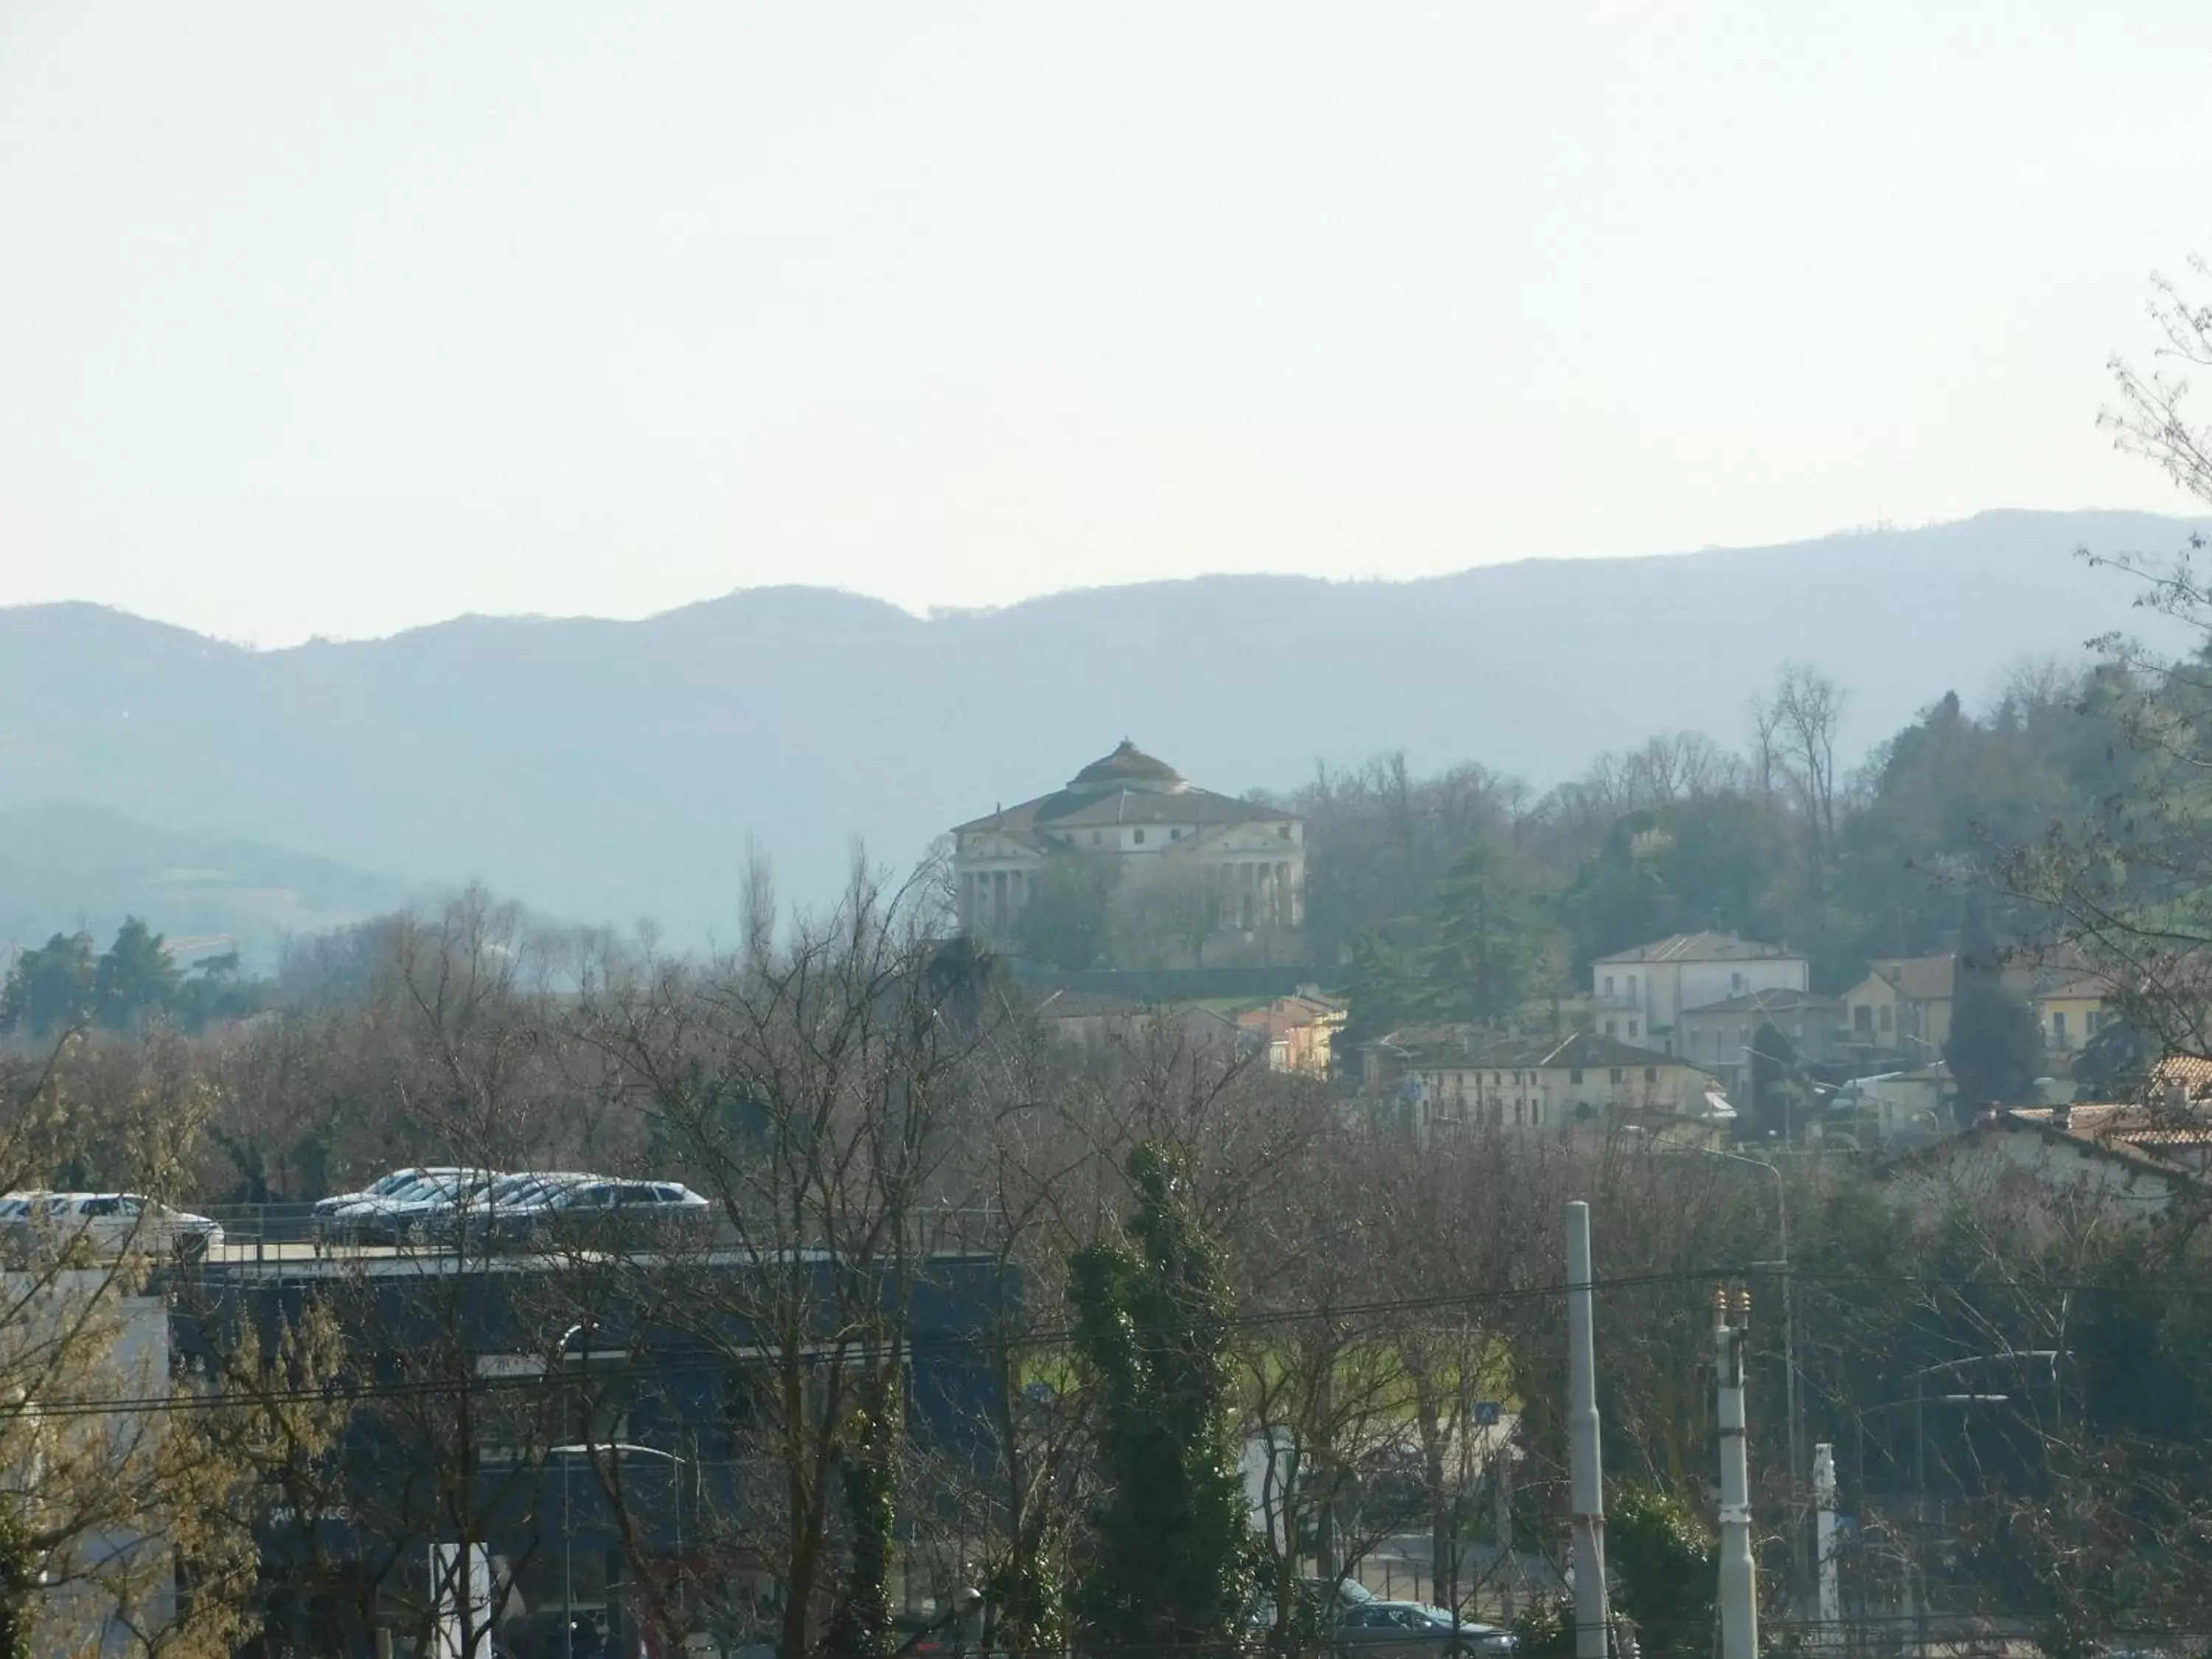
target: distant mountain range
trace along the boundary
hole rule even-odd
[[[2075,550],[2171,551],[2197,525],[2146,514],[1996,512],[1943,527],[1849,534],[1785,546],[1632,559],[1531,561],[1403,583],[1227,575],[1065,593],[995,611],[919,618],[879,601],[801,586],[749,590],[639,622],[468,617],[384,640],[255,652],[87,605],[0,609],[0,903],[4,919],[112,908],[114,878],[69,857],[72,835],[38,836],[21,809],[64,805],[163,827],[145,836],[254,845],[254,859],[144,848],[131,870],[241,867],[310,848],[328,884],[247,874],[247,885],[297,894],[296,916],[337,915],[414,889],[477,877],[551,915],[621,924],[651,916],[685,944],[732,934],[747,836],[773,854],[786,896],[816,902],[833,896],[855,836],[882,861],[908,863],[950,824],[1052,788],[1126,735],[1216,790],[1293,787],[1315,768],[1401,748],[1422,769],[1472,757],[1544,787],[1662,728],[1741,738],[1747,702],[1790,660],[1814,661],[1852,690],[1844,746],[1853,756],[1951,688],[1973,702],[2023,658],[2079,655],[2090,635],[2144,622],[2126,578],[2087,568]]]

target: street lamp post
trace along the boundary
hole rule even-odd
[[[1911,1552],[1913,1617],[1917,1646],[1923,1655],[1928,1648],[1930,1610],[1926,1554],[1927,1519],[1924,1427],[1926,1406],[1932,1404],[1970,1407],[1976,1405],[2005,1403],[2011,1396],[2002,1394],[1955,1393],[1930,1397],[1924,1393],[1925,1371],[1914,1374],[1915,1392],[1912,1397],[1869,1407],[1861,1413],[1862,1419],[1887,1411],[1911,1407],[1914,1415],[1915,1457],[1914,1463],[1913,1546]],[[1863,1501],[1863,1421],[1859,1432],[1860,1485]]]
[[[617,1462],[625,1457],[642,1457],[664,1461],[673,1470],[685,1466],[685,1458],[665,1449],[619,1441],[595,1448],[586,1442],[550,1447],[547,1453],[562,1461],[564,1659],[574,1659],[573,1518],[571,1506],[571,1473],[575,1457],[591,1458],[597,1451],[611,1455]],[[680,1552],[680,1522],[681,1494],[679,1483],[676,1488],[678,1548]]]
[[[1801,1448],[1801,1413],[1798,1370],[1796,1360],[1794,1304],[1785,1178],[1777,1164],[1748,1155],[1692,1145],[1683,1150],[1765,1170],[1776,1179],[1777,1234],[1780,1260],[1770,1265],[1782,1278],[1789,1483],[1793,1594],[1802,1595],[1805,1581],[1802,1517],[1798,1499]]]
[[[562,1482],[563,1620],[563,1659],[574,1659],[573,1516],[570,1473],[572,1448],[556,1447],[551,1452],[562,1456]],[[572,1325],[561,1338],[559,1352],[564,1372],[571,1345],[580,1337],[584,1344],[582,1358],[586,1384],[589,1377],[589,1345],[592,1327],[589,1321]],[[570,1395],[564,1379],[562,1397],[564,1402]]]
[[[1925,1391],[1925,1380],[1931,1376],[1959,1371],[1970,1366],[2027,1359],[2048,1362],[2055,1373],[2061,1350],[2031,1350],[1966,1356],[1920,1368],[1910,1374],[1914,1390],[1911,1398],[1869,1407],[1860,1414],[1862,1418],[1911,1406],[1914,1417],[1914,1533],[1912,1554],[1914,1617],[1917,1642],[1924,1654],[1929,1639],[1929,1601],[1926,1547],[1928,1527],[1925,1455],[1925,1412],[1929,1404],[1969,1407],[2008,1403],[2010,1395],[1960,1392],[1929,1397]],[[1862,1420],[1858,1437],[1858,1472],[1861,1504],[1865,1498],[1863,1467],[1864,1427]]]

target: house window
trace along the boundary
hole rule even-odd
[[[2068,1042],[2068,1021],[2066,1013],[2063,1011],[2053,1011],[2051,1017],[2053,1046],[2063,1051],[2066,1048]]]
[[[1632,1018],[1628,1020],[1626,1036],[1632,1040],[1638,1036],[1638,1021]]]
[[[1500,1084],[1502,1080],[1501,1073],[1493,1071],[1492,1077],[1493,1086]],[[1516,1073],[1516,1083],[1518,1079]]]
[[[1648,1083],[1656,1084],[1658,1079],[1657,1068],[1655,1066],[1644,1068],[1644,1080]]]
[[[1879,1012],[1880,1029],[1887,1034],[1893,1029],[1893,1008],[1886,1004],[1881,1006]]]
[[[1873,1031],[1873,1008],[1867,1005],[1857,1005],[1851,1009],[1853,1030],[1862,1036],[1871,1037]]]
[[[1625,1071],[1620,1068],[1612,1068],[1610,1074],[1610,1079],[1613,1084],[1618,1085],[1625,1081]]]
[[[1102,845],[1102,833],[1095,829],[1091,834],[1091,843],[1093,847]]]
[[[1179,840],[1182,832],[1179,828],[1170,829],[1170,841]]]
[[[2101,1011],[2094,1009],[2087,1012],[2085,1018],[2087,1033],[2094,1036],[2100,1031],[2102,1026],[2104,1016]]]
[[[1133,845],[1143,845],[1146,842],[1146,830],[1140,827],[1133,830]]]
[[[1604,1023],[1603,1032],[1607,1036],[1614,1036],[1618,1035],[1616,1021],[1609,1019]]]
[[[1613,995],[1614,992],[1614,984],[1613,976],[1607,975],[1603,978],[1602,984],[1602,994],[1608,997]]]
[[[1626,979],[1626,994],[1629,1000],[1633,1000],[1637,995],[1637,977],[1633,975],[1628,975]]]
[[[1583,1072],[1580,1069],[1574,1069],[1571,1071],[1570,1079],[1571,1085],[1579,1085],[1583,1083]]]

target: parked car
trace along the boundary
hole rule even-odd
[[[101,1250],[136,1249],[150,1254],[199,1254],[221,1250],[224,1243],[223,1227],[209,1218],[179,1210],[134,1193],[53,1194],[33,1205],[26,1224],[62,1238],[82,1235]]]
[[[1327,1630],[1334,1627],[1351,1609],[1376,1601],[1375,1594],[1355,1578],[1299,1577],[1296,1586],[1302,1613],[1301,1626],[1307,1630]],[[1256,1628],[1273,1628],[1279,1613],[1273,1588],[1268,1586],[1256,1596],[1247,1622]]]
[[[1341,1613],[1357,1607],[1371,1603],[1379,1599],[1364,1583],[1349,1577],[1338,1579],[1308,1577],[1300,1579],[1301,1590],[1316,1600],[1332,1601]]]
[[[501,1237],[538,1243],[617,1244],[644,1242],[706,1222],[713,1211],[708,1200],[680,1183],[588,1177],[546,1188],[497,1219]]]
[[[383,1197],[362,1200],[323,1220],[325,1233],[357,1242],[421,1243],[434,1237],[439,1220],[504,1178],[501,1172],[488,1170],[449,1170],[425,1176]]]
[[[358,1191],[332,1195],[315,1201],[312,1213],[318,1218],[335,1214],[362,1203],[391,1196],[428,1178],[461,1173],[458,1169],[434,1167],[410,1167],[394,1171]]]
[[[1511,1633],[1498,1626],[1457,1620],[1449,1609],[1417,1602],[1372,1600],[1348,1608],[1337,1624],[1333,1638],[1340,1659],[1369,1655],[1407,1655],[1426,1659],[1443,1655],[1510,1656],[1518,1644]]]
[[[552,1193],[568,1185],[600,1178],[588,1173],[527,1171],[504,1175],[480,1190],[426,1218],[425,1230],[430,1237],[446,1243],[473,1243],[480,1247],[516,1235],[514,1218],[544,1203]]]

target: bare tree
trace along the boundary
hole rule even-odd
[[[1804,825],[1814,865],[1819,870],[1833,863],[1837,845],[1839,788],[1837,744],[1845,692],[1810,664],[1787,664],[1773,694],[1752,704],[1753,775],[1762,793],[1773,793],[1778,781],[1787,787]]]
[[[917,890],[888,887],[857,858],[845,897],[829,915],[796,918],[781,941],[755,927],[745,958],[723,959],[703,969],[657,959],[611,965],[579,1009],[582,1029],[611,1060],[664,1146],[714,1203],[725,1243],[693,1263],[672,1262],[660,1288],[659,1316],[719,1358],[751,1475],[742,1504],[698,1517],[703,1541],[757,1559],[781,1586],[775,1645],[789,1659],[810,1654],[834,1625],[842,1649],[860,1654],[887,1647],[892,1514],[907,1461],[905,1416],[915,1363],[909,1321],[913,1298],[933,1278],[949,1213],[934,1204],[957,1147],[953,1127],[978,1110],[972,1070],[989,1014],[969,981],[979,964],[964,954],[954,963],[921,925]]]

